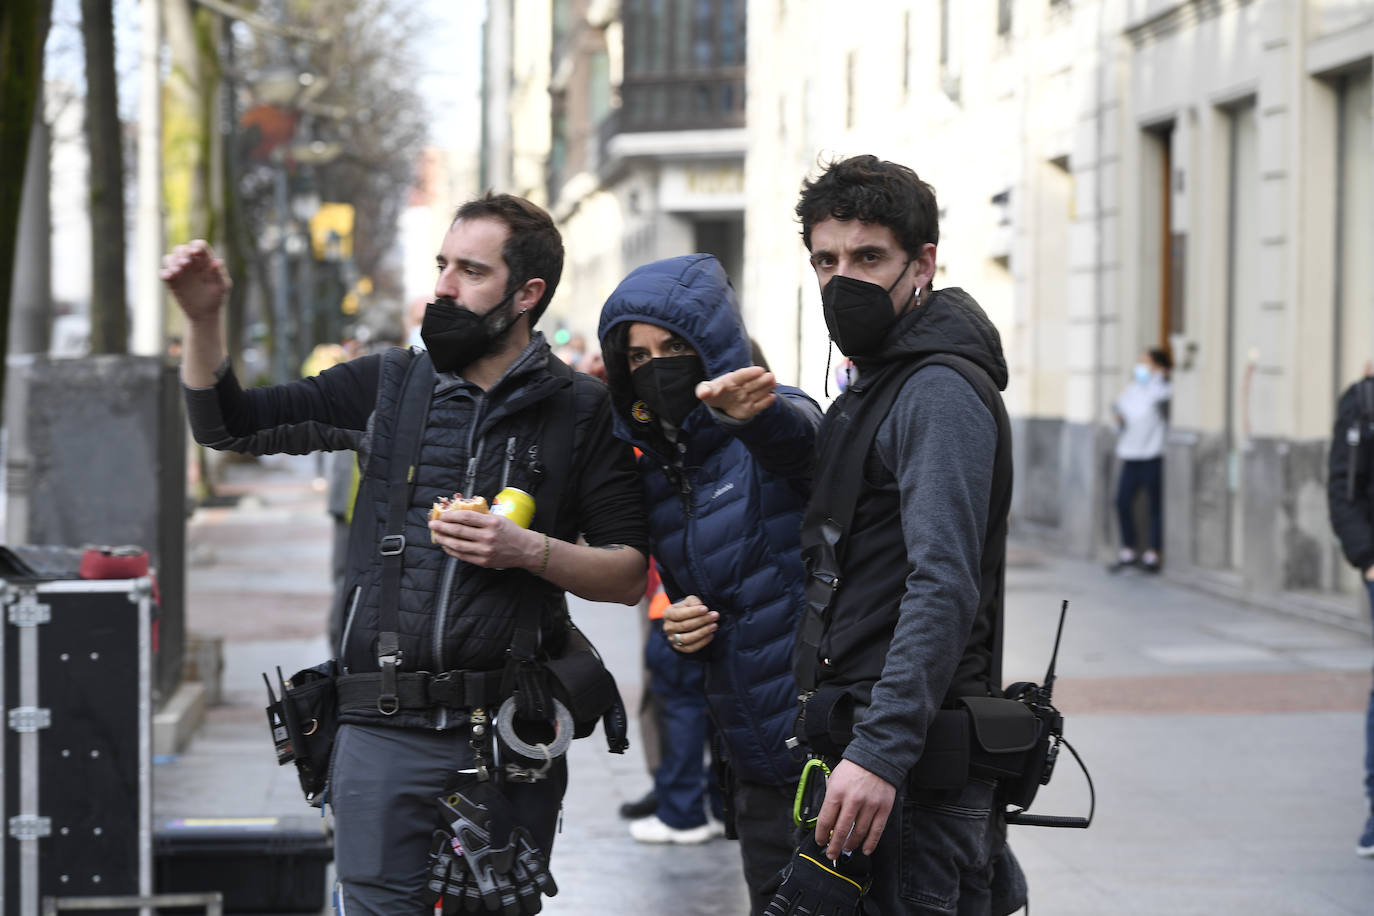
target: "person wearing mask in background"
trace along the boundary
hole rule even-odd
[[[795,841],[791,809],[801,764],[787,749],[796,693],[788,659],[803,599],[798,533],[810,481],[820,408],[800,390],[777,385],[773,374],[754,364],[733,287],[715,257],[696,254],[654,262],[636,269],[623,280],[603,306],[598,332],[610,385],[616,435],[642,450],[638,465],[650,527],[651,549],[672,604],[664,612],[662,631],[670,647],[703,663],[708,710],[721,737],[729,775],[726,788],[727,824],[738,837],[754,915],[761,914],[772,894],[765,889],[789,859]],[[691,822],[643,822],[638,834],[695,828],[705,822],[705,812],[696,811]]]
[[[1346,389],[1339,400],[1329,456],[1328,501],[1331,524],[1348,562],[1361,573],[1372,610],[1374,606],[1374,367],[1367,365],[1365,378]],[[1365,769],[1366,821],[1355,852],[1362,857],[1374,857],[1374,691],[1371,691],[1366,717]]]
[[[1115,573],[1138,563],[1144,571],[1154,573],[1160,570],[1162,541],[1163,455],[1167,430],[1169,405],[1172,392],[1168,377],[1173,362],[1166,350],[1155,348],[1144,351],[1134,369],[1132,381],[1113,404],[1118,430],[1116,454],[1121,464],[1115,503],[1121,540],[1118,558],[1109,568]],[[1143,489],[1147,497],[1149,516],[1149,543],[1143,554],[1137,550],[1137,535],[1133,510],[1136,494]]]
[[[960,711],[964,698],[1002,697],[1000,619],[1003,612],[1007,522],[1012,485],[1010,425],[999,393],[1009,379],[997,329],[969,294],[958,288],[934,290],[939,213],[933,189],[906,166],[863,155],[828,164],[816,179],[804,181],[796,209],[831,339],[858,373],[828,410],[818,438],[816,466],[802,533],[807,602],[794,657],[800,700],[796,736],[829,771],[823,798],[767,913],[800,914],[810,894],[847,895],[847,912],[1005,916],[1024,904],[1024,877],[1005,840],[1006,827],[996,781],[955,766],[941,769],[938,781],[917,764],[969,758],[968,731],[938,736],[930,726],[942,709]]]
[[[219,449],[261,454],[346,448],[358,450],[363,482],[354,509],[348,568],[349,609],[338,651],[339,727],[329,768],[328,802],[333,810],[339,913],[415,914],[433,908],[432,869],[442,865],[438,888],[482,885],[485,907],[499,908],[492,889],[520,885],[522,911],[536,912],[542,895],[557,892],[545,874],[568,777],[565,755],[520,775],[494,765],[493,729],[486,715],[516,700],[514,689],[538,697],[540,664],[572,638],[565,591],[592,600],[636,604],[646,587],[647,537],[631,450],[613,438],[605,385],[565,368],[533,326],[554,294],[564,264],[562,238],[546,211],[516,196],[489,193],[459,207],[436,255],[435,300],[426,307],[421,330],[427,351],[398,348],[342,363],[309,380],[241,390],[226,354],[220,318],[231,282],[222,263],[202,240],[178,247],[164,259],[162,277],[186,317],[184,381],[188,415],[197,441]],[[450,507],[431,517],[435,500],[455,494],[491,498],[508,485],[532,494],[536,505],[528,529],[499,514]],[[450,843],[457,834],[486,843],[453,857]],[[433,843],[440,814],[454,832]],[[485,860],[482,878],[457,873]],[[493,849],[518,850],[519,857],[495,857]]]

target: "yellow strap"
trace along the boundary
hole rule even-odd
[[[864,889],[862,885],[825,864],[804,853],[799,853],[800,857],[806,859],[825,871],[842,880],[853,885],[863,895]]]

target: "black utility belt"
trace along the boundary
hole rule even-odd
[[[1023,702],[999,697],[973,696],[958,698],[956,707],[938,710],[927,731],[922,756],[908,774],[907,787],[922,790],[945,790],[963,787],[971,776],[989,779],[1016,779],[1024,774],[1041,734],[1041,722]],[[852,735],[854,697],[842,688],[822,687],[806,695],[798,723],[798,738],[814,753],[829,761],[841,758]]]
[[[987,696],[959,697],[957,708],[938,710],[928,729],[923,754],[908,775],[908,787],[929,790],[946,790],[961,787],[972,777],[1003,780],[1019,778],[1026,772],[1041,733],[1041,722],[1024,703],[1016,700]]]
[[[488,671],[456,670],[437,673],[423,672],[400,672],[396,674],[396,694],[399,710],[420,711],[441,707],[456,709],[496,706],[502,698],[503,669]],[[338,676],[336,680],[339,709],[343,711],[376,709],[381,691],[381,673],[373,672]]]

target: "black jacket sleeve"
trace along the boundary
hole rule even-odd
[[[1360,385],[1374,386],[1374,381],[1366,380],[1348,388],[1340,399],[1330,449],[1327,488],[1331,523],[1348,561],[1362,571],[1374,566],[1374,497],[1370,494],[1374,486],[1374,423],[1362,415],[1360,400]],[[1358,445],[1352,446],[1349,437],[1353,428],[1359,433]]]
[[[375,403],[381,356],[368,356],[334,366],[321,374],[285,384],[242,389],[231,367],[226,365],[213,388],[184,388],[189,422],[196,441],[211,448],[253,454],[304,454],[319,450],[357,449]]]

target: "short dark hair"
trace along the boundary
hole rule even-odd
[[[510,275],[507,292],[536,277],[545,280],[545,292],[530,312],[530,327],[534,326],[546,309],[558,286],[564,262],[564,249],[561,236],[549,214],[542,208],[523,198],[508,194],[497,194],[489,191],[481,197],[468,201],[457,209],[452,221],[487,218],[500,221],[509,228],[509,236],[501,251]]]
[[[1169,352],[1163,348],[1151,348],[1148,351],[1150,357],[1153,362],[1167,372],[1172,370],[1173,366],[1173,361]]]
[[[805,180],[795,212],[802,225],[802,240],[810,252],[812,226],[826,219],[853,220],[887,226],[909,256],[916,257],[924,244],[938,244],[938,211],[934,189],[908,167],[869,155],[861,155],[823,165],[822,173],[814,180]]]

